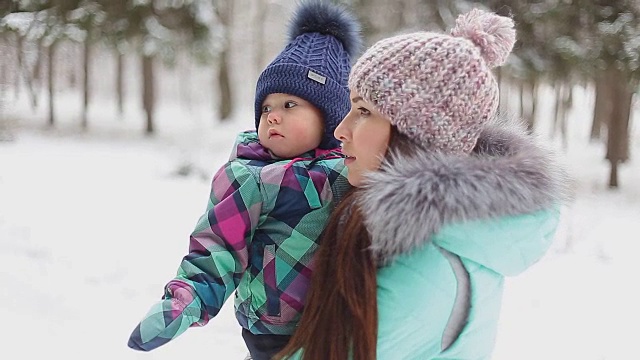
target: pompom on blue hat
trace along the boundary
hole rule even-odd
[[[274,93],[286,93],[305,99],[322,111],[325,123],[325,133],[319,147],[324,150],[338,147],[339,143],[333,134],[336,127],[350,110],[348,80],[353,56],[361,50],[362,42],[360,24],[350,12],[343,7],[323,1],[314,0],[302,2],[294,14],[289,25],[289,43],[285,48],[263,71],[257,81],[255,103],[255,120],[257,129],[261,115],[261,106],[267,95]]]

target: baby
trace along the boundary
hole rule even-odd
[[[240,133],[229,161],[214,176],[208,206],[190,237],[189,253],[183,258],[175,278],[166,284],[163,299],[154,305],[130,336],[129,347],[147,352],[168,342],[192,326],[202,326],[217,314],[227,299],[235,292],[235,313],[251,356],[254,360],[269,359],[286,345],[295,329],[303,310],[319,239],[331,211],[349,187],[343,158],[333,134],[335,128],[351,107],[347,83],[352,58],[359,49],[361,42],[358,23],[351,14],[339,6],[319,1],[305,2],[297,9],[289,28],[290,41],[286,47],[261,74],[257,82],[255,104],[255,124],[257,129]]]

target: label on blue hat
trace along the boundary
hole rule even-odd
[[[326,77],[314,72],[310,70],[308,72],[308,78],[309,78],[324,85],[326,82]]]

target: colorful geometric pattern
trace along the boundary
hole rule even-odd
[[[241,326],[256,334],[291,335],[294,330],[302,312],[311,275],[313,255],[318,247],[319,237],[335,204],[349,188],[342,156],[334,151],[314,151],[292,160],[273,159],[258,143],[256,131],[248,131],[240,134],[231,160],[214,176],[211,193],[205,214],[200,218],[190,238],[189,254],[184,257],[175,278],[166,285],[164,299],[153,307],[131,335],[129,346],[141,350],[151,350],[178,336],[190,326],[202,326],[217,314],[224,303],[236,289],[235,304],[237,318]]]

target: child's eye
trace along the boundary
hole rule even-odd
[[[285,104],[285,108],[292,108],[298,105],[296,104],[298,103],[296,103],[292,101],[287,101]]]
[[[267,113],[271,111],[271,107],[267,105],[263,105],[262,108],[262,113]]]

